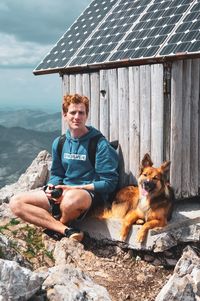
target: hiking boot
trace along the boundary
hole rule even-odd
[[[66,228],[64,232],[64,237],[71,238],[72,238],[80,242],[83,240],[84,234],[83,232],[78,229],[72,228]]]

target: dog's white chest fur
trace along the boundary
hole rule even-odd
[[[149,204],[148,200],[146,196],[142,196],[140,199],[139,204],[139,208],[144,212],[148,211],[150,207]]]

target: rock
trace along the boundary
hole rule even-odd
[[[138,232],[141,227],[140,225],[133,225],[125,243],[123,244],[127,247],[135,250],[152,251],[156,253],[163,252],[172,248],[182,243],[194,242],[192,243],[199,242],[200,232],[200,204],[199,199],[193,199],[183,202],[177,201],[174,206],[174,210],[172,215],[172,219],[168,222],[167,226],[163,228],[157,229],[156,228],[148,231],[147,239],[142,243],[137,242],[136,238]],[[91,217],[87,217],[83,220],[79,221],[77,220],[73,222],[74,227],[76,227],[88,233],[92,237],[98,240],[106,239],[120,243],[120,239],[119,235],[122,228],[121,221],[115,218],[102,220],[95,218]]]
[[[175,259],[166,258],[165,261],[166,261],[166,265],[169,266],[173,267],[177,264],[177,260]]]
[[[21,267],[17,262],[0,259],[0,294],[1,298],[0,300],[4,301],[27,300],[33,296],[40,288],[44,279],[43,279],[35,273],[25,268]]]
[[[193,249],[191,247],[187,246],[184,250],[182,257],[179,260],[174,270],[173,274],[167,283],[162,289],[158,295],[155,301],[193,301],[200,300],[200,259]]]
[[[84,254],[84,246],[76,240],[72,239],[63,238],[62,240],[57,242],[55,247],[53,255],[55,260],[55,265],[62,265],[71,263],[75,263],[75,264],[81,261],[82,254],[83,256]]]
[[[2,205],[0,207],[0,217],[1,221],[6,219],[10,219],[15,218],[15,216],[10,209],[9,205],[6,203],[2,203]]]
[[[21,175],[19,179],[16,183],[9,185],[7,185],[0,190],[0,205],[4,202],[8,203],[10,198],[16,193],[38,188],[44,186],[48,180],[50,167],[51,163],[51,158],[50,154],[46,151],[45,150],[40,152],[36,158],[28,168],[25,173]]]
[[[78,300],[87,301],[111,301],[111,300],[106,289],[103,287],[94,283],[84,272],[71,266],[67,264],[68,265],[59,265],[49,269],[49,275],[44,282],[42,288],[47,291],[47,299],[50,301],[63,301],[67,300],[74,301]]]

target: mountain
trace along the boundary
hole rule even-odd
[[[51,153],[51,146],[53,141],[56,137],[60,135],[60,130],[54,131],[41,131],[31,130],[20,127],[6,127],[0,125],[0,188],[7,184],[10,184],[17,181],[20,175],[22,174],[35,158],[41,150],[46,150]],[[12,123],[9,115],[7,122],[9,125]],[[41,120],[38,115],[38,120]],[[33,115],[31,116],[36,116],[37,114]]]
[[[50,114],[42,111],[36,110],[22,109],[24,110],[0,110],[0,125],[7,127],[20,127],[33,130],[48,132],[57,131],[55,130],[60,130],[61,126],[61,113],[57,112],[58,113],[52,113]]]

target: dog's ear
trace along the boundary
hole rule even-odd
[[[140,170],[140,174],[143,172],[144,168],[153,166],[153,163],[149,154],[147,153],[146,153],[143,158],[141,162]]]
[[[162,164],[160,167],[160,168],[162,172],[163,173],[167,173],[169,171],[171,162],[170,161],[166,161],[163,163]]]

